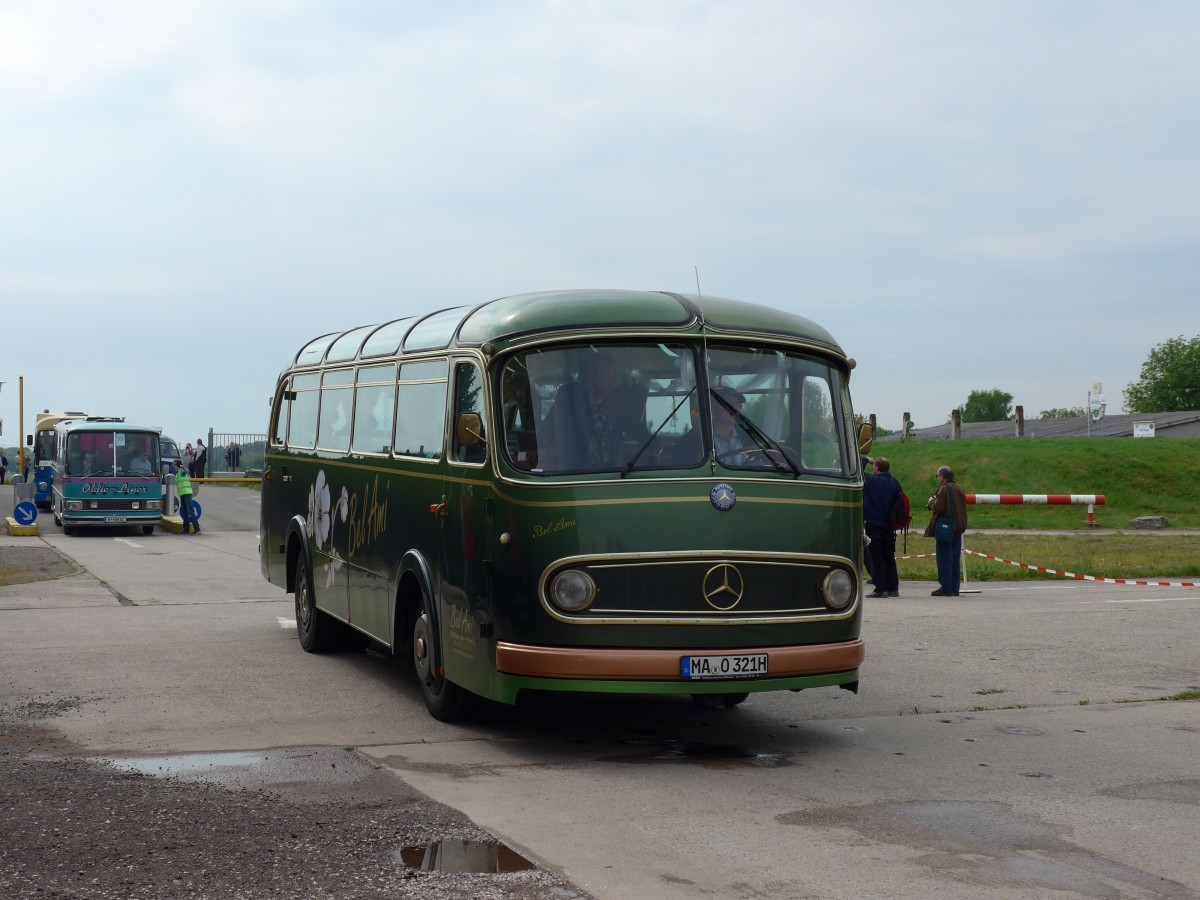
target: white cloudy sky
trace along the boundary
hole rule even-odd
[[[1006,389],[1031,417],[1047,407],[1083,406],[1093,382],[1102,382],[1113,411],[1152,347],[1175,335],[1200,335],[1200,4],[1185,2],[805,2],[801,0],[480,0],[476,2],[173,0],[151,3],[0,0],[0,393],[5,445],[16,442],[19,376],[24,375],[26,431],[37,408],[80,408],[161,425],[182,442],[208,431],[263,432],[275,375],[298,346],[320,333],[529,290],[596,286],[694,291],[697,266],[704,292],[776,305],[820,321],[860,363],[852,381],[857,410],[894,429],[908,410],[919,425],[938,424],[974,389]]]

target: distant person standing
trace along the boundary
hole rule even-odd
[[[183,524],[183,534],[188,534],[191,526],[192,533],[199,533],[198,522],[192,504],[193,489],[190,482],[190,478],[184,467],[183,460],[176,460],[175,482],[180,504],[180,513]]]
[[[936,558],[940,587],[932,592],[932,596],[959,596],[960,584],[960,558],[962,547],[962,536],[968,526],[965,491],[955,482],[952,469],[942,465],[937,471],[938,489],[928,500],[927,506],[931,511],[931,520],[924,533],[925,537],[935,537],[935,526],[939,518],[948,517],[954,520],[954,538],[950,541],[937,541],[936,546]]]
[[[870,461],[874,472],[866,474],[863,496],[863,508],[866,532],[870,540],[867,550],[870,561],[868,570],[874,580],[875,590],[868,596],[873,598],[898,597],[898,573],[895,555],[896,536],[891,521],[891,510],[902,489],[900,483],[890,474],[890,461],[885,457],[879,456]]]
[[[193,477],[202,478],[206,477],[207,454],[207,450],[202,440],[197,438],[195,464]]]
[[[226,455],[227,470],[231,472],[240,470],[241,449],[237,442],[232,442],[227,446]]]
[[[196,453],[190,441],[186,446],[183,453],[183,459],[187,473],[194,478],[195,472],[195,467]]]
[[[9,464],[6,456],[2,453],[0,453],[0,485],[4,485],[7,469]]]

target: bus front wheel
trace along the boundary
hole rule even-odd
[[[316,607],[306,560],[303,555],[299,555],[296,562],[295,579],[295,605],[298,637],[304,651],[315,653],[324,651],[330,648],[334,642],[333,628],[335,623]]]
[[[422,597],[420,609],[413,625],[412,644],[412,655],[414,668],[425,704],[433,717],[441,721],[455,721],[469,718],[478,706],[479,697],[446,679],[436,657],[432,624],[426,606],[427,601]]]

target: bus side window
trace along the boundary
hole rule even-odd
[[[397,456],[408,456],[426,459],[441,459],[447,404],[447,378],[448,364],[445,358],[401,364],[397,386],[394,451]]]
[[[481,463],[486,460],[487,452],[486,437],[483,433],[483,421],[484,405],[481,376],[478,369],[473,363],[458,363],[455,368],[455,399],[453,443],[453,459],[461,462],[472,463]],[[464,414],[474,414],[475,418],[463,420]],[[460,421],[467,423],[467,427],[460,429]]]
[[[293,397],[291,401],[289,429],[287,439],[288,447],[310,449],[316,446],[317,418],[319,399],[319,376],[315,374],[296,375],[293,380]]]
[[[363,367],[358,370],[355,391],[352,449],[357,452],[384,454],[390,453],[394,421],[396,370],[395,365]]]
[[[291,394],[288,383],[278,394],[272,412],[270,442],[272,446],[284,446],[286,436]]]

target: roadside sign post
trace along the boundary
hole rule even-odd
[[[18,474],[12,482],[14,506],[12,515],[5,520],[10,534],[28,536],[35,536],[39,533],[36,523],[38,512],[34,499],[34,485]]]

